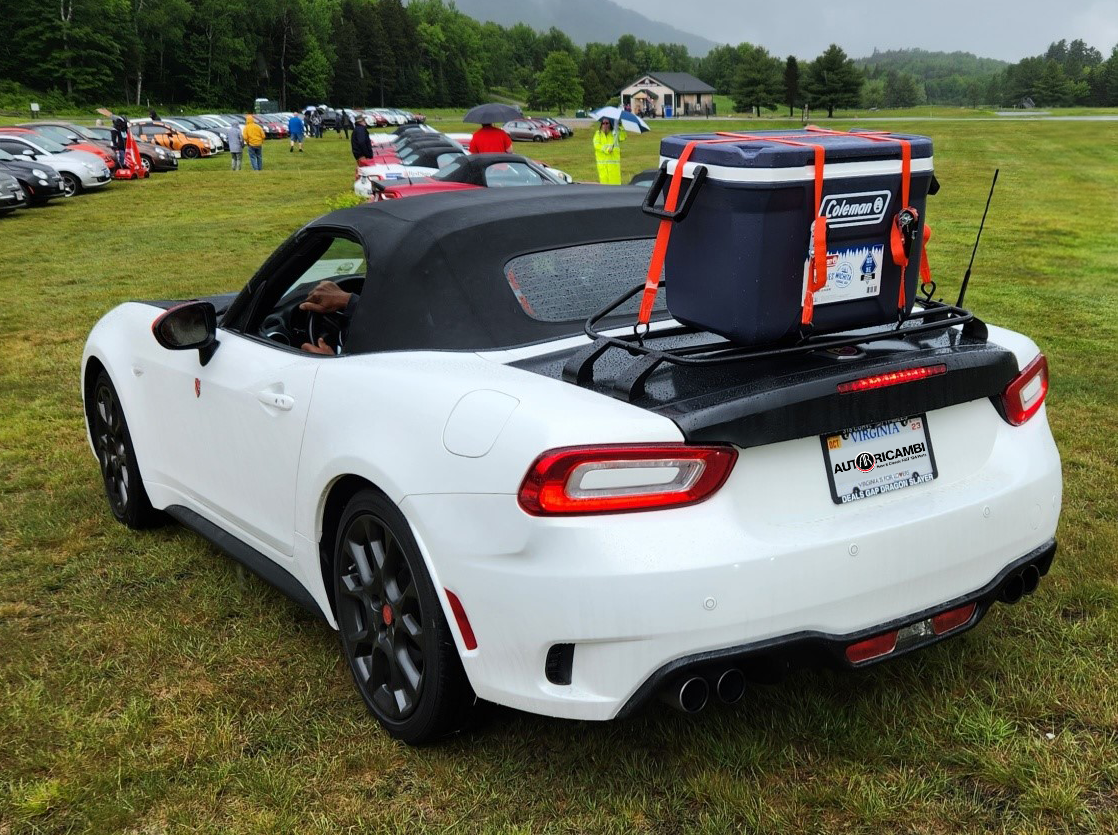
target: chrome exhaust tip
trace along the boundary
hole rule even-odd
[[[672,707],[684,713],[695,714],[703,710],[708,703],[710,688],[706,680],[698,675],[684,680],[676,686],[668,686],[661,693],[659,698]]]
[[[717,681],[715,690],[720,700],[726,704],[734,704],[742,698],[745,692],[746,680],[743,672],[736,668],[729,668],[720,675]]]

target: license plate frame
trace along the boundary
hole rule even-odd
[[[859,426],[848,430],[821,435],[820,439],[832,502],[838,505],[844,505],[934,481],[939,475],[931,440],[926,413]],[[863,469],[862,464],[872,464],[868,469]],[[843,455],[833,455],[840,450]]]

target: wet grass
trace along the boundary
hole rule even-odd
[[[741,705],[686,719],[656,705],[627,722],[570,723],[499,710],[483,728],[434,748],[408,749],[391,742],[364,712],[330,631],[197,538],[175,526],[137,535],[112,522],[82,430],[77,367],[85,334],[100,315],[125,299],[191,296],[237,288],[285,236],[351,187],[352,167],[345,142],[331,135],[298,155],[269,142],[262,174],[229,172],[228,157],[183,163],[183,170],[0,220],[0,833],[322,832],[651,832],[1033,833],[1118,831],[1118,460],[1114,452],[1118,393],[1118,208],[1118,123],[959,123],[908,125],[934,137],[942,191],[931,203],[933,266],[945,294],[956,293],[994,166],[1003,169],[969,298],[985,319],[1029,332],[1048,355],[1054,377],[1048,412],[1065,463],[1065,503],[1057,562],[1037,594],[1018,607],[996,607],[979,628],[954,641],[863,674],[805,673],[749,693]],[[586,130],[567,142],[516,146],[583,179],[594,175]],[[625,176],[655,164],[661,122],[651,135],[630,137],[624,151]],[[704,123],[675,123],[672,130],[703,130]]]

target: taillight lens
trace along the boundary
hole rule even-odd
[[[898,631],[892,631],[849,645],[845,651],[846,657],[852,663],[860,663],[892,653],[896,647],[898,635]]]
[[[972,603],[934,616],[931,620],[934,633],[938,636],[954,630],[968,623],[973,616],[976,609],[976,603]]]
[[[724,484],[737,458],[737,451],[731,446],[692,446],[681,444],[655,444],[651,445],[604,445],[555,449],[541,455],[530,468],[519,490],[518,502],[527,513],[538,516],[613,513],[677,507],[698,503],[710,497]]]
[[[1044,402],[1048,389],[1048,366],[1044,354],[1038,354],[1006,388],[1002,395],[1003,412],[1006,420],[1014,426],[1022,425],[1035,415]]]

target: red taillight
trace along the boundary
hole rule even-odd
[[[477,649],[477,641],[462,604],[458,597],[448,589],[444,589],[453,614],[462,637],[464,646],[467,651]]]
[[[976,603],[971,603],[964,606],[932,616],[932,625],[935,635],[942,635],[964,625],[970,621],[976,609]]]
[[[1038,354],[1006,388],[1002,395],[1002,400],[1005,418],[1011,425],[1018,426],[1024,424],[1039,410],[1045,400],[1048,388],[1048,366],[1044,354]]]
[[[845,652],[847,659],[852,663],[859,663],[890,654],[895,649],[898,635],[898,631],[892,631],[849,645]]]
[[[856,380],[838,384],[837,388],[839,393],[849,393],[881,388],[917,381],[946,373],[946,364],[913,368],[870,376]]]
[[[623,512],[685,506],[706,500],[724,484],[737,458],[737,451],[731,446],[690,446],[682,444],[654,444],[650,445],[607,445],[556,449],[543,454],[531,466],[519,490],[519,505],[528,513],[534,515],[574,515]]]

